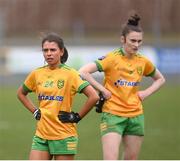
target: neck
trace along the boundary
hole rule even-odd
[[[56,64],[52,64],[54,65],[50,64],[48,65],[49,67],[49,69],[53,70],[57,68],[62,64],[60,63]]]
[[[128,52],[124,47],[122,48],[123,54],[128,58],[130,59],[136,54]]]
[[[125,54],[127,58],[131,59],[134,55],[134,53],[127,53]]]

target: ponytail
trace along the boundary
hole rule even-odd
[[[139,25],[140,17],[135,13],[132,15],[131,15],[126,24],[123,25],[122,32],[122,36],[126,37],[126,35],[132,31],[139,32],[143,32],[141,26]]]
[[[64,53],[62,57],[61,55],[61,63],[65,63],[67,61],[68,57],[68,52],[65,46],[64,49]]]

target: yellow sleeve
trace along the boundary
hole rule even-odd
[[[113,59],[111,58],[113,58],[113,54],[111,53],[109,53],[105,56],[101,56],[103,57],[97,58],[99,59],[95,61],[96,65],[98,69],[98,71],[103,72],[101,71],[105,71],[112,67],[112,63]]]
[[[146,76],[153,76],[154,75],[156,70],[155,66],[151,63],[152,62],[147,59],[145,59],[145,67],[143,75]]]
[[[32,71],[26,78],[23,85],[23,89],[28,92],[34,92],[36,89],[36,84],[35,75],[35,71]]]
[[[83,78],[79,75],[81,74],[79,73],[75,70],[73,70],[73,76],[72,81],[73,79],[72,83],[73,81],[73,88],[75,91],[76,92],[81,93],[83,89],[89,85],[90,83],[82,79]]]

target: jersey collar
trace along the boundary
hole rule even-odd
[[[121,55],[125,56],[125,52],[123,47],[122,46],[119,50]],[[135,53],[134,56],[138,56],[138,53]]]
[[[59,64],[59,68],[66,66],[64,65],[66,64],[61,64],[63,63]]]
[[[121,55],[125,56],[125,53],[123,48],[119,48],[121,49],[119,50]]]

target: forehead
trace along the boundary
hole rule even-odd
[[[55,42],[53,42],[45,41],[43,45],[43,48],[58,48],[58,44]]]
[[[140,32],[131,31],[127,36],[127,38],[132,39],[139,39],[137,40],[142,39],[143,35],[143,34],[144,33]]]

